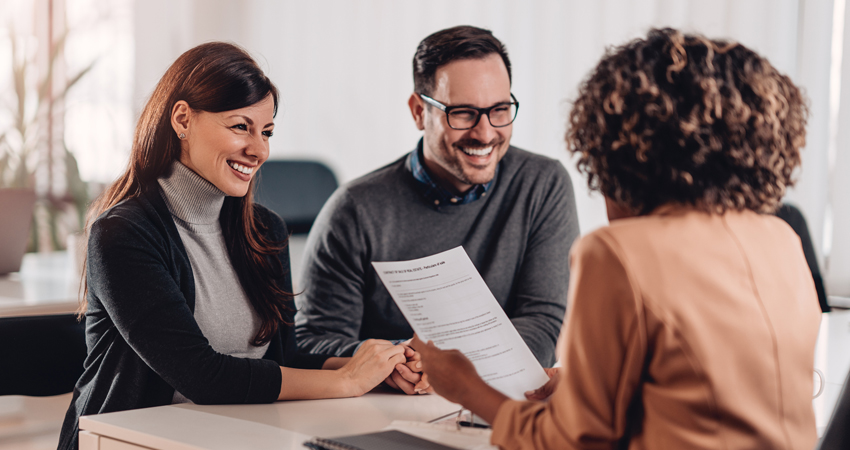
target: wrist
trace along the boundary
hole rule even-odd
[[[488,390],[489,386],[481,378],[477,376],[473,378],[462,378],[464,386],[462,388],[457,403],[466,407],[475,402],[476,397],[480,396],[484,392]]]
[[[334,387],[335,396],[340,398],[351,397],[356,397],[363,394],[360,390],[358,385],[355,380],[353,374],[344,366],[334,371],[335,377]]]
[[[459,403],[489,423],[492,424],[499,409],[505,401],[510,400],[505,395],[490,386],[480,379],[478,379],[469,386],[462,395],[465,398]]]

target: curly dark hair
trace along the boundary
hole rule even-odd
[[[569,129],[566,135],[568,149],[579,156],[578,169],[588,175],[588,187],[642,215],[666,203],[687,204],[709,212],[750,209],[759,212],[772,212],[777,207],[787,188],[793,185],[792,173],[800,164],[800,149],[805,143],[805,128],[808,112],[803,95],[788,77],[778,72],[767,60],[738,43],[715,40],[667,28],[651,30],[646,37],[609,50],[582,85],[569,117]]]

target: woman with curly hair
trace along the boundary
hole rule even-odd
[[[663,29],[609,51],[583,84],[571,114],[567,141],[591,187],[604,195],[611,224],[580,239],[572,248],[568,313],[558,349],[562,366],[545,387],[528,394],[529,401],[511,401],[484,383],[464,355],[414,341],[432,386],[443,396],[468,408],[493,424],[492,442],[506,449],[628,448],[633,449],[812,448],[817,438],[812,404],[814,351],[820,318],[816,293],[798,237],[783,221],[768,214],[778,206],[800,162],[799,149],[804,145],[807,108],[798,89],[763,58],[741,45]]]

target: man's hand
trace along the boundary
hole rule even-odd
[[[544,400],[550,397],[553,393],[559,381],[559,368],[544,368],[544,370],[549,377],[549,380],[542,386],[536,390],[525,392],[525,395],[528,400]]]
[[[401,364],[397,364],[395,369],[385,381],[387,385],[395,389],[400,390],[409,395],[414,394],[421,394],[434,392],[426,378],[422,373],[421,357],[414,349],[410,347],[410,340],[398,345],[405,346],[405,352],[406,362]]]

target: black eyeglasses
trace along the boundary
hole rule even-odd
[[[486,115],[491,126],[496,127],[504,127],[510,125],[515,119],[518,111],[519,103],[511,92],[511,98],[514,102],[500,103],[488,108],[478,108],[466,106],[447,106],[436,100],[423,94],[419,94],[420,98],[429,104],[445,112],[449,126],[453,129],[460,130],[465,130],[474,128],[479,122],[482,115]]]

